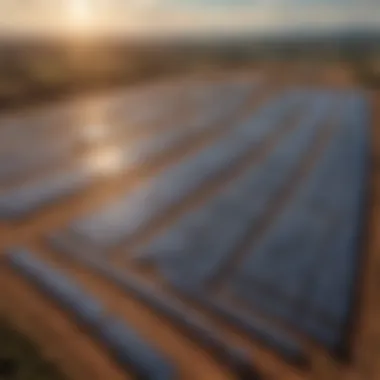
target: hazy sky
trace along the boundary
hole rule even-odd
[[[0,0],[0,32],[53,33],[65,33],[69,32],[80,33],[144,33],[163,34],[169,33],[247,32],[259,32],[271,30],[306,29],[322,30],[328,28],[359,26],[365,25],[380,28],[380,0]]]

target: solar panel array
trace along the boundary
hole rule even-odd
[[[144,167],[209,135],[204,144],[170,161],[162,168],[132,187],[127,186],[116,196],[82,215],[74,215],[66,226],[43,237],[55,254],[65,256],[101,275],[172,322],[228,366],[241,378],[259,378],[254,364],[234,344],[223,338],[191,308],[196,305],[256,341],[265,344],[296,366],[308,362],[308,352],[299,336],[314,340],[331,352],[338,353],[346,343],[360,255],[360,237],[367,183],[369,111],[365,95],[359,92],[304,88],[286,88],[265,97],[242,118],[234,119],[252,99],[259,99],[266,89],[262,82],[237,80],[210,84],[201,84],[162,89],[152,94],[141,91],[123,98],[118,97],[107,106],[106,120],[118,120],[113,124],[86,130],[75,125],[68,126],[50,119],[43,125],[30,123],[28,133],[32,140],[17,138],[22,132],[15,121],[5,123],[0,132],[12,147],[3,150],[0,180],[4,185],[0,195],[0,218],[6,223],[32,218],[34,214],[113,176],[126,177]],[[176,378],[175,363],[163,358],[123,322],[104,315],[103,307],[96,297],[85,294],[70,280],[36,259],[27,248],[11,250],[6,257],[9,264],[86,325],[89,331],[140,377],[149,379]],[[170,118],[183,104],[191,111],[174,121]],[[101,164],[102,150],[115,153]],[[147,275],[147,269],[154,270],[155,276]]]

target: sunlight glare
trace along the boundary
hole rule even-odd
[[[71,26],[77,29],[85,29],[89,27],[93,21],[94,12],[89,1],[90,0],[70,0],[68,3],[69,22]]]
[[[108,146],[97,150],[87,157],[85,164],[88,170],[92,173],[97,176],[103,176],[114,175],[122,171],[123,167],[124,159],[124,155],[122,149],[119,147]]]

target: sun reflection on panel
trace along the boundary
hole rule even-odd
[[[123,170],[124,158],[125,155],[123,151],[120,147],[112,146],[108,146],[94,151],[90,154],[86,156],[85,161],[85,166],[93,175],[98,176],[103,176],[114,175],[119,173]]]

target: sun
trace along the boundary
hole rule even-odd
[[[71,26],[77,29],[85,29],[91,26],[93,19],[93,11],[92,6],[89,0],[68,0],[68,12],[69,22]]]
[[[89,4],[88,0],[69,0],[69,10],[71,13],[73,17],[81,18],[87,16],[89,12]]]

